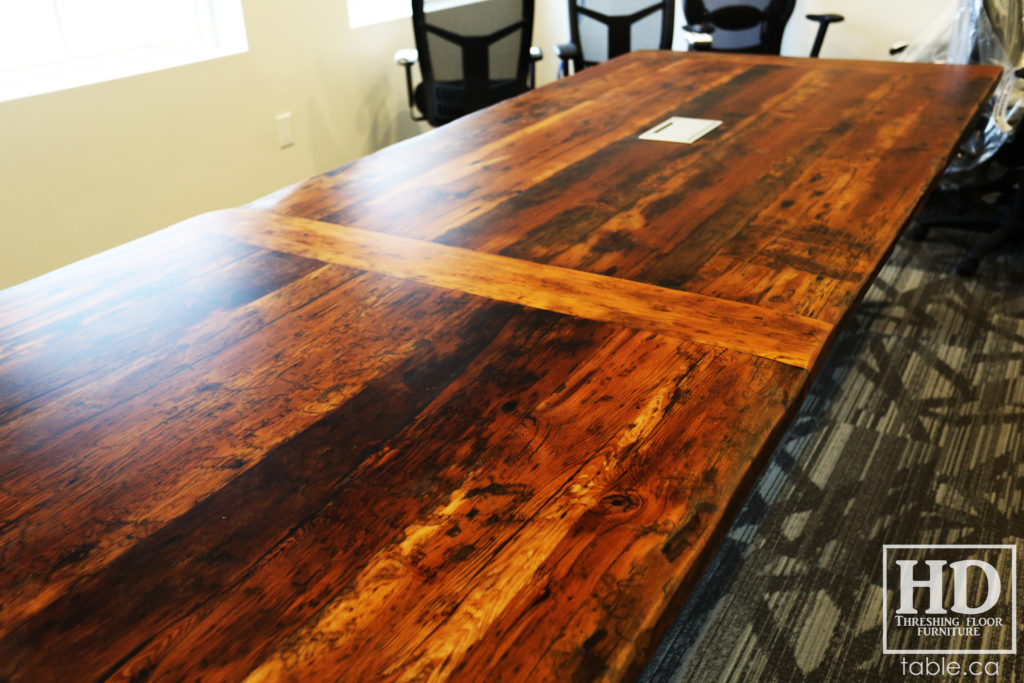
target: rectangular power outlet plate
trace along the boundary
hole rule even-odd
[[[701,119],[681,117],[672,117],[640,135],[640,139],[688,144],[694,142],[719,126],[724,122],[717,120]]]
[[[277,133],[279,148],[285,148],[294,144],[293,130],[292,125],[292,116],[291,112],[285,112],[276,116]]]

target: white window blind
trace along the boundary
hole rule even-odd
[[[0,101],[104,81],[244,52],[248,49],[241,0],[0,0]]]
[[[355,28],[411,16],[411,0],[347,0],[350,27]],[[483,0],[424,0],[424,11],[435,11],[485,1]]]

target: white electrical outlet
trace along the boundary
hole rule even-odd
[[[276,116],[277,133],[279,148],[285,148],[294,144],[294,140],[292,122],[292,116],[291,112],[284,112]]]

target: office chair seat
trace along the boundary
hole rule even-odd
[[[432,86],[434,93],[433,125],[441,125],[461,117],[479,108],[468,104],[467,89],[463,81],[437,81],[430,85],[421,82],[415,89],[415,100],[417,108],[421,111],[428,111],[428,88]],[[493,79],[489,81],[487,106],[518,95],[522,93],[522,89],[516,79]]]

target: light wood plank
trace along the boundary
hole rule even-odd
[[[762,307],[615,278],[391,235],[291,217],[272,216],[261,212],[236,209],[202,215],[187,222],[192,228],[226,234],[255,245],[300,256],[381,273],[516,304],[632,327],[700,343],[744,352],[808,369],[813,366],[834,328],[830,324],[808,318],[778,313]]]

